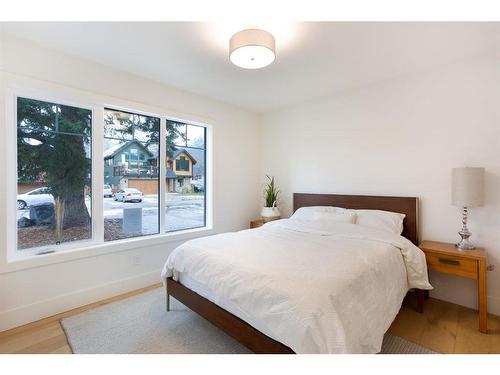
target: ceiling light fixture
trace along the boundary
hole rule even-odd
[[[269,32],[259,29],[245,29],[233,35],[230,40],[229,45],[230,60],[234,64],[242,68],[249,69],[257,69],[262,68],[272,63],[275,59],[275,38]]]

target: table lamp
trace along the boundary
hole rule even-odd
[[[463,168],[452,168],[452,204],[456,206],[462,207],[462,229],[458,232],[461,237],[460,242],[456,245],[459,250],[475,249],[470,240],[471,233],[467,227],[468,212],[468,208],[482,206],[484,202],[484,168],[472,167],[467,167]]]

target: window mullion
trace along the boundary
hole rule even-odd
[[[159,154],[159,161],[158,159],[159,167],[159,197],[158,195],[159,203],[159,219],[160,233],[166,233],[166,204],[165,200],[166,182],[166,123],[166,117],[162,117],[160,124]]]
[[[5,212],[5,218],[16,217],[17,211],[16,200],[14,199],[17,195],[17,142],[15,141],[17,137],[17,98],[15,94],[9,90],[5,96],[6,119],[5,134],[5,161],[10,160],[15,157],[16,165],[6,163],[6,180],[5,184],[7,198],[4,204]],[[17,225],[15,220],[8,220],[5,239],[5,248],[7,252],[7,258],[14,258],[17,252]]]
[[[104,150],[103,144],[104,140],[104,109],[101,107],[95,107],[93,111],[92,128],[92,213],[92,220],[93,240],[98,243],[104,242],[104,186],[104,160],[103,156]]]

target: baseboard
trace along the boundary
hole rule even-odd
[[[127,278],[118,280],[91,288],[79,290],[71,293],[60,295],[56,297],[30,304],[18,307],[14,309],[0,312],[0,332],[42,319],[48,317],[79,307],[134,290],[142,288],[160,282],[160,270],[156,270]]]

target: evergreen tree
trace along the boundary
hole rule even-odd
[[[17,134],[18,156],[18,181],[31,183],[36,182],[44,182],[49,187],[55,202],[55,233],[57,242],[63,240],[63,228],[90,225],[90,216],[85,205],[85,191],[90,185],[91,163],[90,157],[91,111],[84,109],[22,98],[18,98],[17,104],[18,108]]]

